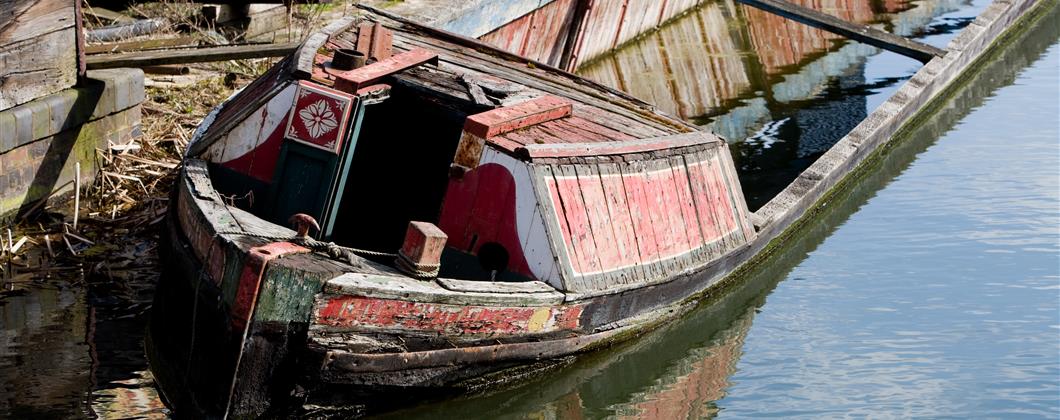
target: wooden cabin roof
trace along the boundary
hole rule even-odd
[[[492,136],[486,141],[508,150],[531,144],[587,143],[647,139],[697,131],[696,127],[658,112],[651,105],[623,93],[563,71],[512,54],[468,38],[420,25],[370,8],[368,13],[344,30],[331,35],[326,48],[318,51],[313,76],[314,81],[334,86],[337,80],[332,71],[320,71],[330,63],[334,49],[355,49],[363,28],[378,24],[392,32],[393,54],[428,51],[437,55],[438,66],[416,66],[390,76],[400,83],[426,89],[462,102],[479,106],[481,111],[516,105],[522,101],[546,96],[557,97],[570,102],[573,111],[568,115]],[[485,98],[480,88],[476,95],[472,90],[477,83],[486,86],[501,84],[508,96]]]

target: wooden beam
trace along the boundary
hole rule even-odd
[[[782,0],[737,0],[741,3],[817,28],[912,58],[925,63],[937,56],[943,56],[946,51],[936,47],[915,41],[861,24],[852,23],[818,11],[792,4]]]
[[[572,113],[572,104],[570,100],[550,95],[546,95],[535,99],[469,116],[465,120],[464,131],[484,139],[488,139],[505,133],[554,120],[569,117]]]
[[[98,69],[128,67],[136,67],[221,61],[286,56],[298,49],[299,43],[284,43],[282,44],[270,44],[235,46],[202,48],[196,49],[154,51],[120,54],[101,54],[89,56],[87,60],[88,69]]]
[[[428,63],[438,64],[438,54],[422,48],[415,48],[400,54],[395,55],[360,68],[347,71],[331,71],[336,77],[335,88],[352,94],[362,87],[374,84],[386,76]]]
[[[139,41],[119,42],[113,43],[95,44],[86,46],[85,50],[87,54],[116,53],[179,47],[193,46],[198,44],[198,40],[194,37],[186,36],[187,37],[150,39]]]

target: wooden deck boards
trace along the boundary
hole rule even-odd
[[[474,100],[460,80],[461,74],[476,77],[491,77],[521,86],[538,95],[554,95],[570,99],[574,104],[576,118],[542,124],[531,133],[505,134],[503,139],[516,144],[530,144],[528,137],[535,137],[534,143],[562,143],[635,139],[647,138],[692,131],[696,128],[681,121],[657,113],[652,106],[621,93],[561,71],[520,58],[475,41],[448,34],[425,33],[426,29],[383,16],[370,16],[394,33],[392,41],[395,54],[418,48],[423,48],[439,54],[441,63],[439,67],[415,73],[419,80],[454,96]],[[332,48],[354,48],[358,43],[358,34],[356,28],[333,36],[329,43]],[[318,72],[322,82],[333,84],[334,80]],[[322,57],[319,61],[326,62],[327,58]]]

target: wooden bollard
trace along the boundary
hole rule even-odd
[[[403,244],[399,252],[397,264],[400,269],[411,275],[422,278],[429,278],[436,277],[440,266],[440,259],[447,240],[447,235],[440,229],[432,223],[414,221],[409,223]]]

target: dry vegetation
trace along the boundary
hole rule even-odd
[[[201,64],[194,67],[207,76],[180,86],[148,87],[142,107],[142,137],[129,145],[116,145],[107,150],[97,150],[97,160],[103,169],[92,185],[83,185],[74,197],[54,198],[0,230],[0,296],[24,293],[29,287],[57,287],[86,282],[97,287],[102,286],[127,302],[148,303],[157,272],[159,241],[173,181],[179,169],[182,154],[202,118],[236,90],[269,68],[276,60],[260,59]],[[165,0],[132,6],[123,12],[135,18],[162,19],[169,23],[161,30],[141,39],[192,35],[204,45],[229,42],[198,15],[201,6],[182,1]],[[345,14],[349,5],[339,2],[328,5],[296,5],[288,15],[288,30],[294,40],[327,23],[332,16]],[[105,24],[86,17],[86,26],[91,27]]]

